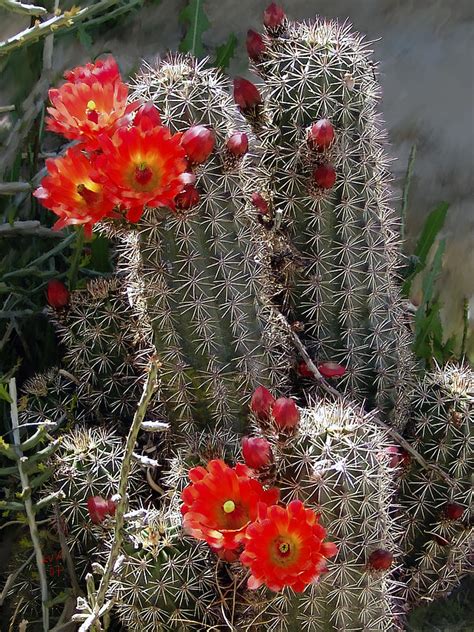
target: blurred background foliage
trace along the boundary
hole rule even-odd
[[[209,63],[226,70],[236,54],[242,56],[244,46],[230,26],[222,41],[206,42],[205,34],[214,29],[207,8],[215,2],[200,0],[166,2],[158,0],[98,0],[75,5],[73,1],[44,0],[38,3],[39,9],[19,5],[16,0],[0,0],[0,306],[0,403],[3,415],[8,413],[6,382],[14,375],[20,385],[30,376],[58,363],[63,353],[45,313],[47,282],[51,279],[62,279],[70,289],[83,287],[90,278],[109,274],[113,268],[113,254],[108,240],[97,236],[85,241],[80,230],[69,229],[53,233],[54,214],[42,207],[31,194],[45,173],[45,160],[65,150],[59,137],[45,131],[44,123],[48,88],[60,82],[64,70],[105,53],[114,52],[122,39],[127,37],[131,19],[143,25],[166,4],[171,32],[156,32],[157,49],[172,48],[175,31],[179,32],[180,42],[174,42],[174,47],[202,58],[209,55]],[[416,354],[425,365],[463,357],[474,344],[469,322],[469,297],[457,309],[462,311],[457,330],[447,336],[443,331],[439,280],[447,245],[443,230],[449,210],[448,202],[440,202],[428,215],[412,252],[406,252],[403,290],[412,313]],[[474,629],[472,582],[455,593],[450,601],[418,610],[411,618],[409,631],[460,632]],[[403,226],[413,210],[410,205],[410,185],[417,167],[413,145],[409,158],[407,171],[401,183],[401,217]],[[126,57],[121,61],[123,76],[132,74],[140,66],[139,45],[135,51],[132,44]],[[308,1],[308,15],[315,10]],[[144,17],[142,23],[137,19],[141,12]]]

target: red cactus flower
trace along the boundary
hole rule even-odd
[[[335,134],[334,128],[329,119],[321,119],[312,125],[309,132],[309,137],[310,141],[317,149],[321,150],[330,146],[334,140]]]
[[[346,371],[345,367],[337,363],[328,361],[329,362],[320,363],[317,367],[319,371],[325,378],[340,377],[344,375]]]
[[[257,470],[272,463],[273,458],[270,444],[267,439],[258,437],[250,437],[244,436],[242,439],[242,452],[246,465],[251,468]]]
[[[213,150],[215,142],[215,137],[213,131],[202,125],[195,125],[190,128],[182,135],[181,144],[187,156],[193,164],[200,164],[208,159]]]
[[[100,496],[92,496],[87,499],[87,509],[92,522],[95,524],[101,524],[109,514],[111,516],[115,515],[116,503],[109,499],[105,499]]]
[[[104,135],[100,139],[103,152],[96,160],[96,164],[102,175],[102,181],[109,190],[113,198],[127,210],[127,218],[132,222],[139,221],[145,204],[151,207],[166,206],[173,208],[175,196],[183,190],[183,184],[180,177],[186,167],[184,151],[180,144],[181,134],[171,134],[167,127],[160,126],[146,131],[140,126],[120,127],[111,138]]]
[[[226,143],[226,147],[230,153],[237,157],[240,157],[246,154],[248,150],[248,137],[246,133],[240,132],[234,132],[229,138]]]
[[[246,79],[237,76],[234,80],[234,99],[236,104],[244,111],[261,104],[262,100],[261,95],[256,85]]]
[[[47,121],[47,128],[62,135],[71,140],[79,140],[85,144],[88,149],[93,150],[98,149],[98,135],[104,133],[111,134],[124,116],[138,108],[141,103],[127,104],[128,87],[119,80],[103,84],[99,81],[89,82],[66,83],[58,89],[50,89],[49,96],[53,107],[46,108],[49,114]]]
[[[189,475],[191,482],[183,491],[181,497],[184,504],[181,508],[184,530],[197,539],[206,541],[216,552],[225,557],[227,553],[236,549],[243,543],[247,527],[256,518],[259,503],[271,505],[278,502],[279,491],[274,488],[265,491],[260,483],[250,476],[251,472],[244,464],[237,464],[233,469],[221,460],[211,460],[206,468],[199,466],[190,470]]]
[[[271,30],[280,27],[283,23],[286,18],[284,10],[279,6],[273,2],[265,9],[263,16],[263,22],[266,27]]]
[[[98,60],[93,63],[87,63],[86,65],[76,67],[64,73],[64,77],[68,82],[77,83],[87,83],[91,84],[97,81],[102,84],[111,84],[116,81],[121,80],[120,73],[117,63],[111,55],[102,60]]]
[[[388,446],[385,451],[390,456],[389,461],[389,467],[394,468],[399,468],[399,467],[404,469],[409,467],[411,460],[410,454],[403,449],[397,446]]]
[[[241,562],[250,568],[251,572],[247,588],[255,589],[264,584],[274,591],[280,591],[287,585],[297,592],[301,592],[322,573],[326,570],[326,559],[338,553],[335,543],[323,542],[327,532],[318,522],[318,516],[310,509],[305,507],[301,501],[295,499],[285,508],[278,506],[265,507],[260,504],[258,519],[248,527],[243,551],[240,557]]]
[[[67,225],[83,224],[87,234],[90,234],[93,225],[104,218],[113,216],[114,202],[107,193],[102,185],[94,179],[94,169],[90,161],[78,146],[68,149],[63,157],[46,160],[48,175],[44,177],[39,188],[34,192],[34,196],[38,198],[45,207],[51,209],[60,219],[54,224],[54,229],[58,230]]]
[[[275,399],[268,389],[263,386],[257,387],[252,396],[250,404],[250,407],[253,413],[259,418],[264,419],[268,417],[270,413],[271,408],[276,400]]]
[[[294,428],[298,423],[300,418],[300,414],[295,402],[291,398],[281,397],[274,402],[271,409],[271,413],[274,421],[278,428],[282,430]]]
[[[66,286],[60,281],[56,279],[52,279],[48,282],[46,294],[49,305],[55,309],[60,309],[66,306],[69,302],[70,297],[70,293]]]
[[[262,35],[251,29],[247,31],[246,46],[249,58],[254,61],[259,61],[265,52],[266,48]]]
[[[335,170],[331,165],[327,164],[319,164],[313,172],[313,178],[318,187],[325,189],[329,189],[333,187],[336,181],[336,174]]]
[[[393,560],[393,555],[390,551],[383,549],[377,549],[371,553],[368,560],[368,565],[369,569],[377,571],[382,571],[387,570],[391,567]]]

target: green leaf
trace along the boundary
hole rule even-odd
[[[238,41],[234,33],[231,33],[226,43],[216,48],[216,53],[215,66],[222,69],[222,70],[226,70],[229,64],[235,53],[235,49]]]
[[[179,16],[179,20],[187,26],[186,34],[180,44],[179,50],[182,52],[188,52],[197,57],[201,57],[205,56],[205,52],[202,41],[202,34],[210,27],[210,23],[204,11],[203,4],[203,0],[190,0],[188,4],[182,11]]]
[[[403,189],[402,198],[402,203],[400,215],[401,215],[401,236],[403,240],[404,238],[406,221],[406,217],[408,205],[408,199],[409,193],[413,172],[417,146],[414,144],[410,151],[407,168]]]
[[[426,220],[420,237],[416,246],[414,255],[417,259],[417,263],[414,269],[405,281],[402,290],[405,296],[409,295],[413,279],[424,269],[428,255],[435,241],[438,234],[443,228],[449,206],[447,202],[442,202],[430,213]]]
[[[0,383],[0,399],[9,402],[7,403],[12,403],[12,400],[4,384]]]
[[[433,260],[430,270],[423,280],[422,286],[423,294],[423,303],[426,305],[432,301],[434,290],[434,285],[441,271],[443,258],[446,244],[446,240],[442,239],[439,243],[435,254]]]
[[[79,26],[77,33],[77,36],[79,40],[82,45],[86,50],[86,51],[90,52],[93,44],[93,39],[89,32],[82,26]]]
[[[442,202],[430,213],[426,221],[421,235],[418,241],[415,251],[415,255],[423,267],[426,263],[426,259],[430,250],[433,245],[438,234],[440,232],[444,225],[449,205],[448,203]]]

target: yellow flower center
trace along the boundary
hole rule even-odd
[[[96,105],[95,101],[91,100],[89,100],[87,104],[87,109],[92,111],[96,109]]]
[[[279,552],[284,556],[290,554],[290,544],[286,542],[281,542],[278,547]]]
[[[228,513],[232,513],[235,509],[235,503],[231,500],[229,500],[224,503],[223,508],[224,512],[228,514]]]

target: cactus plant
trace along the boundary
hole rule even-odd
[[[81,630],[107,627],[111,608],[126,630],[221,629],[335,632],[402,629],[407,607],[447,592],[469,567],[471,489],[467,477],[471,466],[472,372],[449,366],[423,378],[409,408],[414,372],[409,335],[398,287],[398,226],[389,205],[390,192],[383,133],[376,110],[378,86],[369,52],[359,36],[335,22],[292,23],[273,2],[264,14],[265,36],[250,32],[246,46],[262,81],[258,87],[242,77],[234,82],[234,105],[224,76],[187,56],[175,55],[141,72],[127,106],[124,86],[106,89],[114,110],[109,120],[86,93],[100,94],[100,81],[120,81],[115,61],[68,72],[73,87],[54,95],[57,102],[83,90],[79,118],[67,117],[68,134],[89,144],[69,149],[52,178],[35,193],[52,207],[62,223],[102,221],[100,230],[117,241],[117,277],[90,283],[84,291],[50,290],[50,303],[66,353],[65,368],[30,383],[24,403],[24,420],[102,423],[101,428],[80,426],[64,433],[59,453],[51,460],[52,480],[45,489],[56,493],[57,509],[68,529],[62,544],[69,550],[88,597],[75,593]],[[172,186],[151,194],[147,187],[154,173],[143,158],[132,164],[135,189],[129,191],[106,155],[129,148],[124,140],[140,137],[170,144]],[[301,517],[308,554],[282,570],[295,542],[280,541],[258,558],[265,529],[275,527],[273,545],[296,515]],[[137,464],[131,467],[139,431],[163,429],[157,415],[170,421],[171,431],[161,441],[148,440],[159,460],[137,457],[148,469],[148,485],[160,495],[151,497]],[[68,172],[76,165],[97,169],[89,189]],[[417,457],[402,472],[392,435]],[[44,581],[40,596],[22,576],[19,583],[37,596],[46,619]],[[60,205],[61,178],[74,185],[65,203]],[[405,440],[387,422],[404,429],[411,411]],[[181,513],[185,532],[209,543],[197,543],[181,531]],[[241,434],[250,428],[257,437],[244,437],[240,455]],[[318,399],[321,385],[332,398]],[[120,433],[129,425],[125,449]]]
[[[250,64],[263,80],[258,86],[263,99],[257,113],[247,110],[258,137],[260,156],[257,179],[251,174],[247,186],[248,195],[257,188],[270,202],[274,222],[267,222],[260,241],[274,243],[270,262],[281,289],[276,298],[291,319],[304,325],[304,340],[317,361],[337,361],[347,368],[338,385],[350,396],[392,414],[394,424],[404,426],[407,401],[407,383],[412,367],[409,349],[409,336],[398,288],[398,225],[390,206],[390,180],[385,153],[385,135],[376,111],[379,89],[370,52],[360,36],[352,32],[349,26],[318,19],[313,22],[296,23],[285,20],[277,31],[268,28],[263,40],[265,50]],[[292,239],[290,248],[284,232]]]
[[[427,374],[417,387],[413,402],[413,414],[410,432],[414,446],[426,459],[440,464],[451,478],[451,483],[437,479],[414,463],[402,478],[400,498],[407,524],[406,537],[407,592],[409,603],[425,603],[449,593],[465,574],[472,570],[472,473],[474,464],[472,447],[474,411],[474,373],[469,367],[451,364]]]
[[[257,305],[258,273],[252,256],[248,222],[245,215],[240,183],[243,171],[250,171],[250,155],[235,157],[226,146],[227,139],[235,132],[250,132],[228,94],[228,81],[213,69],[206,69],[189,57],[177,56],[161,63],[157,68],[147,67],[137,79],[132,99],[151,100],[157,106],[163,121],[173,132],[187,130],[196,125],[203,126],[215,134],[215,150],[204,163],[192,165],[201,201],[191,209],[173,214],[169,210],[147,209],[136,226],[121,228],[112,222],[105,223],[106,233],[118,236],[120,257],[119,270],[124,273],[130,296],[137,299],[137,308],[146,310],[153,327],[155,345],[162,364],[162,384],[169,417],[179,419],[182,429],[218,422],[235,424],[241,410],[242,394],[266,379],[283,389],[289,364],[287,340],[269,338],[272,323],[262,319],[264,308]]]
[[[389,467],[388,438],[361,408],[339,403],[322,403],[302,410],[297,430],[285,437],[277,432],[270,437],[275,457],[275,482],[281,488],[283,502],[298,498],[317,511],[331,541],[337,542],[339,551],[335,559],[328,562],[328,570],[317,582],[299,596],[286,591],[267,600],[268,596],[252,597],[244,620],[271,630],[394,630],[403,611],[400,601],[400,591],[395,575],[400,558],[401,527],[392,519],[394,485],[393,468]],[[380,570],[370,564],[371,554],[377,550],[384,550],[396,559],[390,569]]]

